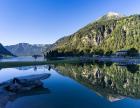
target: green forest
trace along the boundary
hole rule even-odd
[[[102,18],[94,22],[89,24],[75,33],[69,36],[64,37],[60,39],[55,43],[48,49],[45,50],[44,55],[49,57],[52,56],[67,56],[91,54],[110,54],[120,50],[125,50],[129,49],[134,48],[139,51],[140,51],[140,15],[131,15],[131,16],[119,18],[120,19],[108,19],[110,20],[104,19]]]

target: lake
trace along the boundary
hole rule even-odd
[[[48,79],[44,80],[43,79],[44,86],[43,88],[31,91],[28,92],[23,94],[19,94],[16,96],[11,97],[3,102],[0,103],[0,108],[139,108],[140,106],[140,66],[138,65],[126,66],[118,66],[120,65],[110,63],[106,64],[102,63],[97,63],[99,64],[63,64],[51,65],[51,70],[48,65],[36,66],[28,66],[13,68],[1,68],[0,73],[0,83],[6,81],[15,77],[26,76],[36,74],[46,73],[50,73],[51,75]],[[2,97],[2,94],[0,94],[0,97]],[[1,98],[2,101],[5,98]]]
[[[22,61],[20,62],[25,61],[35,61],[35,60],[32,56],[21,56],[17,57],[13,57],[5,58],[0,59],[0,62],[9,62]],[[36,61],[43,61],[45,59],[42,57],[38,57],[36,60]]]

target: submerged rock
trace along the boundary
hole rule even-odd
[[[36,88],[44,86],[42,85],[44,84],[40,81],[46,79],[51,76],[49,75],[51,74],[40,74],[38,75],[33,75],[25,77],[13,78],[12,80],[8,81],[7,82],[3,84],[3,89],[9,92],[13,92],[17,93],[18,92],[26,91]]]
[[[26,96],[31,96],[35,95],[46,94],[50,93],[50,90],[47,88],[43,87],[43,82],[40,80],[44,80],[50,77],[51,74],[49,74],[45,73],[45,74],[32,75],[23,77],[14,78],[8,81],[4,82],[0,84],[0,108],[5,108],[8,102],[12,102],[18,98]]]

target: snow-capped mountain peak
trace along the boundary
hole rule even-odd
[[[108,12],[107,15],[108,17],[117,16],[123,16],[119,14],[120,13],[112,12]]]
[[[103,16],[98,20],[104,20],[117,19],[124,17],[125,16],[116,12],[109,12],[105,15]]]

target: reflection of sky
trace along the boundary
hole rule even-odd
[[[28,70],[34,68],[36,66],[32,67],[34,66],[23,66],[21,67],[16,67],[16,69],[21,70]]]
[[[1,82],[11,79],[15,77],[25,76],[29,75],[38,74],[49,72],[48,69],[42,67],[38,68],[36,69],[38,70],[34,70],[34,65],[33,67],[24,67],[25,68],[27,69],[24,70],[22,66],[22,69],[21,70],[14,68],[5,68],[0,70],[0,82]]]

